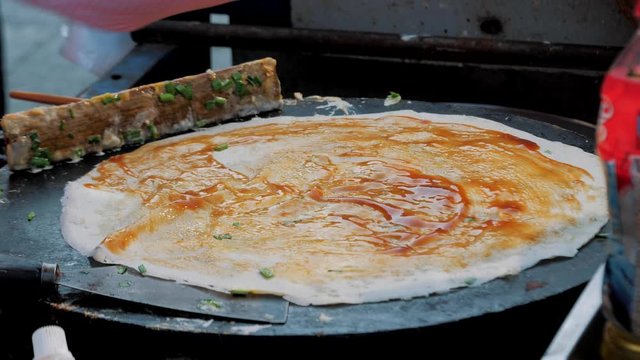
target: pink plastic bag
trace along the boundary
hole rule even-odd
[[[61,51],[64,57],[99,76],[103,75],[125,56],[135,46],[128,32],[142,27],[157,20],[180,13],[215,6],[232,0],[90,0],[23,0],[28,3],[58,13],[70,20],[66,27],[64,32],[66,40]]]
[[[124,32],[131,31],[163,18],[184,12],[215,6],[231,0],[106,0],[24,0],[27,2],[55,12],[69,18],[97,28],[111,31]]]

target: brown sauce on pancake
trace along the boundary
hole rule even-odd
[[[470,125],[434,123],[409,117],[394,117],[377,119],[293,122],[286,124],[271,124],[242,128],[212,135],[203,134],[174,142],[151,143],[132,153],[115,156],[98,166],[98,175],[85,186],[96,189],[113,189],[137,195],[148,209],[162,210],[106,238],[105,245],[113,252],[122,251],[143,232],[150,232],[180,216],[199,211],[209,211],[209,228],[216,228],[220,217],[260,217],[280,206],[277,216],[293,220],[260,223],[264,230],[277,236],[281,228],[301,227],[301,241],[310,241],[309,229],[324,229],[321,241],[331,242],[326,251],[338,251],[356,244],[358,249],[402,256],[443,254],[452,249],[466,248],[489,236],[496,239],[495,248],[509,248],[535,241],[544,229],[530,223],[532,218],[561,217],[572,220],[570,214],[552,214],[557,199],[550,199],[548,189],[570,189],[574,192],[585,184],[580,179],[589,175],[586,171],[551,159],[540,153],[537,143],[497,131],[481,129]],[[291,170],[291,179],[305,175],[305,166],[313,166],[311,181],[275,181],[260,173],[249,175],[228,167],[218,160],[222,153],[215,150],[217,145],[228,142],[230,152],[234,147],[312,137],[323,141],[312,147],[292,148],[296,153],[279,164]],[[580,205],[572,195],[562,195],[567,199],[566,206],[578,210]],[[331,229],[353,229],[351,234],[328,235]],[[377,126],[376,121],[390,121],[388,128]],[[201,233],[200,243],[208,241]],[[265,161],[280,161],[272,157]]]

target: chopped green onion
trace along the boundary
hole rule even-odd
[[[262,81],[256,76],[251,76],[250,74],[247,78],[247,82],[251,85],[256,87],[260,87],[262,85]]]
[[[229,147],[228,143],[223,143],[225,144],[220,144],[214,147],[214,151],[222,151],[228,149]]]
[[[118,265],[117,267],[116,265],[116,270],[118,274],[123,274],[127,272],[127,267]]]
[[[108,94],[104,96],[101,101],[103,105],[107,105],[113,103],[114,103],[120,100],[120,97],[116,94],[115,96],[110,94]]]
[[[92,135],[87,138],[87,142],[91,144],[99,144],[101,141],[102,140],[100,135]]]
[[[142,133],[140,129],[135,129],[131,130],[128,130],[125,134],[124,136],[126,141],[132,143],[143,142],[143,140]]]
[[[241,289],[231,289],[230,292],[232,295],[239,296],[245,296],[249,294],[250,292],[249,290]]]
[[[29,135],[31,142],[31,148],[32,150],[36,150],[39,148],[41,143],[40,140],[39,136],[37,132],[33,132],[29,134]]]
[[[219,235],[215,235],[212,237],[217,240],[232,239],[232,235],[228,233],[224,233],[226,234]]]
[[[38,148],[35,152],[34,156],[30,161],[31,166],[37,168],[44,168],[50,165],[51,153],[47,148]]]
[[[46,148],[38,148],[35,152],[35,156],[38,157],[44,157],[49,158],[50,156],[50,151]]]
[[[159,100],[164,103],[172,102],[175,101],[175,97],[173,94],[167,93],[163,93],[159,95]]]
[[[129,287],[134,284],[131,281],[127,280],[125,281],[119,282],[118,285],[121,288],[125,288]]]
[[[82,158],[85,154],[85,152],[83,148],[78,148],[74,150],[73,153],[76,158]]]
[[[152,140],[158,139],[159,135],[158,131],[155,125],[151,124],[148,124],[146,125],[149,136]]]
[[[38,148],[35,153],[34,156],[35,157],[45,158],[49,160],[51,159],[51,152],[46,148]]]
[[[238,82],[242,80],[242,74],[240,72],[236,72],[232,74],[231,77],[234,82]]]
[[[50,149],[44,148],[38,148],[38,150],[36,150],[35,157],[42,157],[51,160],[51,151],[48,150]]]
[[[73,139],[74,137],[75,136],[71,133],[68,133],[67,136],[69,139]]]
[[[543,151],[545,152],[544,153],[551,155],[552,153],[552,151],[547,149]]]
[[[230,89],[232,85],[232,81],[228,79],[224,80],[216,79],[212,81],[211,85],[213,90],[216,91],[224,91]]]
[[[231,77],[235,86],[234,91],[235,94],[240,97],[247,95],[249,92],[246,85],[243,81],[242,78],[242,74],[239,72],[235,72],[237,73],[233,73]]]
[[[249,92],[245,84],[241,82],[236,82],[234,92],[237,96],[242,97],[248,94],[249,94]]]
[[[234,222],[233,221],[232,226],[237,227],[241,226],[240,225],[240,223],[238,222]]]
[[[211,110],[216,107],[224,106],[226,104],[227,100],[226,98],[217,96],[211,100],[207,100],[205,103],[205,107],[207,110]]]
[[[35,167],[36,168],[44,168],[50,165],[50,161],[48,158],[44,157],[33,157],[30,162],[31,166]]]
[[[60,131],[63,131],[65,128],[66,124],[65,120],[60,120],[59,125],[59,127],[58,127]]]
[[[142,264],[138,266],[138,270],[140,273],[144,275],[147,271],[147,270],[144,264]]]
[[[261,274],[263,278],[268,279],[273,278],[275,275],[271,268],[262,268],[259,270],[260,276]]]
[[[211,110],[215,108],[215,101],[213,100],[208,100],[204,102],[205,109],[207,110]]]
[[[27,219],[30,223],[36,216],[36,215],[34,211],[32,211],[27,214]]]
[[[221,304],[216,301],[212,299],[204,299],[200,301],[200,303],[198,307],[201,309],[206,308],[210,308],[219,309],[222,307]]]
[[[68,111],[69,116],[71,119],[75,118],[75,115],[73,109],[69,108]]]
[[[464,219],[464,222],[475,222],[476,220],[476,219],[472,217],[468,217]]]
[[[475,277],[469,277],[464,280],[465,284],[469,286],[473,285],[477,280]]]
[[[400,102],[401,98],[400,94],[396,92],[390,91],[389,95],[388,95],[384,101],[384,106],[388,106],[398,104],[396,103]]]
[[[192,100],[193,96],[193,90],[191,85],[185,85],[181,84],[176,86],[176,90],[177,92],[188,100]]]
[[[176,84],[172,82],[166,82],[165,85],[165,92],[170,94],[175,95],[177,90]]]

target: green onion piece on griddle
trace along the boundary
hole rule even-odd
[[[212,308],[219,309],[222,307],[221,304],[216,301],[212,299],[205,299],[201,300],[199,305],[198,307],[202,309],[203,308]]]
[[[268,279],[273,278],[275,275],[272,269],[268,268],[261,268],[259,271],[260,274],[263,278]]]
[[[214,151],[221,151],[225,150],[229,148],[229,145],[226,143],[222,143],[224,144],[220,144],[214,147]]]
[[[384,101],[384,106],[389,106],[394,105],[400,102],[401,98],[400,94],[396,92],[390,91],[389,95],[388,95]]]

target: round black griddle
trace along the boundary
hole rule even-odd
[[[547,260],[517,275],[495,280],[480,286],[457,289],[447,293],[421,298],[355,305],[312,307],[291,306],[287,324],[248,328],[251,324],[204,318],[131,304],[72,291],[65,291],[44,301],[52,316],[73,313],[93,319],[103,319],[128,325],[135,325],[147,328],[192,333],[229,334],[271,336],[291,336],[361,334],[428,327],[501,311],[562,293],[587,281],[606,257],[604,240],[594,239],[581,249],[575,257]],[[82,162],[74,164],[59,164],[51,170],[35,174],[24,172],[10,173],[6,166],[0,169],[0,184],[4,190],[0,207],[0,252],[22,255],[43,261],[56,262],[64,269],[75,270],[97,265],[64,243],[59,227],[60,201],[65,184],[85,174],[96,164],[111,154],[102,157],[89,156]],[[527,111],[481,105],[403,101],[394,106],[384,107],[382,99],[344,99],[352,104],[354,113],[361,114],[406,109],[437,113],[473,115],[494,120],[541,137],[579,147],[587,151],[593,151],[594,126],[580,121]],[[282,111],[272,113],[266,116],[288,115],[301,116],[320,114],[344,114],[333,107],[321,108],[327,102],[306,100],[285,105]],[[36,219],[27,222],[27,214],[31,211],[36,212]]]

